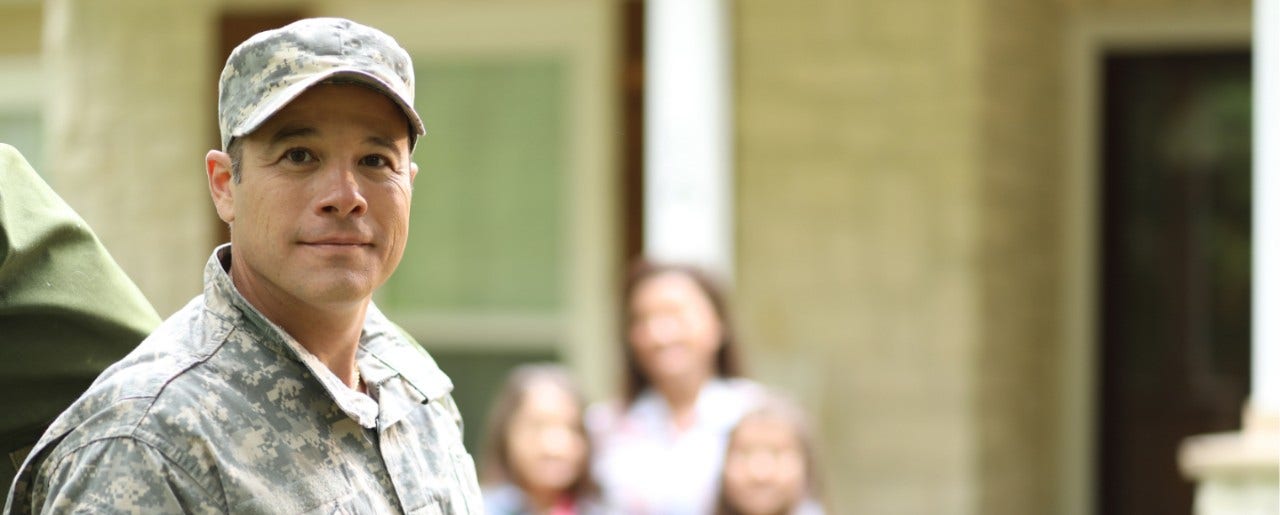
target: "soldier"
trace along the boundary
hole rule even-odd
[[[204,292],[167,320],[130,355],[107,370],[46,432],[19,472],[5,510],[14,512],[299,513],[482,512],[473,461],[462,447],[460,417],[450,395],[452,384],[426,353],[372,305],[371,296],[396,268],[405,247],[412,183],[417,171],[410,154],[424,125],[413,107],[414,81],[410,57],[390,36],[343,19],[309,19],[251,37],[232,52],[220,78],[218,111],[223,150],[206,154],[207,179],[218,215],[230,225],[231,243],[215,249],[204,271]]]

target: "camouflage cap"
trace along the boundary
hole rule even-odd
[[[312,18],[298,21],[280,28],[257,33],[232,51],[221,74],[219,85],[219,121],[222,146],[225,151],[233,139],[250,133],[274,114],[310,87],[325,81],[351,82],[370,87],[388,96],[403,110],[411,125],[411,146],[424,131],[423,122],[413,107],[414,91],[414,72],[409,55],[392,37],[376,29],[341,18]]]

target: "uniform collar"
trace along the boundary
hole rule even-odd
[[[300,362],[321,384],[340,409],[364,428],[387,427],[402,418],[414,405],[429,402],[448,394],[452,389],[452,382],[417,344],[391,322],[372,304],[368,307],[357,353],[357,365],[365,382],[378,392],[378,401],[365,394],[350,389],[317,358],[280,327],[265,317],[236,290],[228,272],[231,259],[231,244],[225,244],[215,249],[205,269],[205,307],[216,316],[243,320],[245,330],[253,332],[257,340],[277,353]],[[407,388],[401,388],[395,383],[402,383]]]

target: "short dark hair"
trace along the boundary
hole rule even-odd
[[[714,358],[715,376],[724,378],[739,377],[744,375],[734,330],[723,289],[708,273],[693,265],[669,263],[640,260],[633,265],[626,281],[621,299],[621,342],[623,346],[624,369],[624,402],[629,406],[651,383],[639,364],[630,345],[630,329],[633,323],[631,303],[640,285],[649,278],[670,273],[689,277],[711,304],[720,326],[721,342]]]
[[[237,184],[241,182],[241,175],[243,156],[243,147],[241,138],[233,138],[228,145],[226,151],[231,160],[232,176],[233,181]]]

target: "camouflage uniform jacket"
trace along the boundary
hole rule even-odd
[[[288,513],[479,513],[483,511],[473,461],[462,446],[460,415],[449,394],[453,385],[428,355],[370,305],[357,354],[358,367],[371,393],[370,397],[348,388],[316,358],[239,296],[225,270],[229,263],[229,246],[217,248],[205,269],[205,292],[167,320],[131,354],[104,372],[87,392],[54,422],[23,465],[9,497],[5,512]]]

